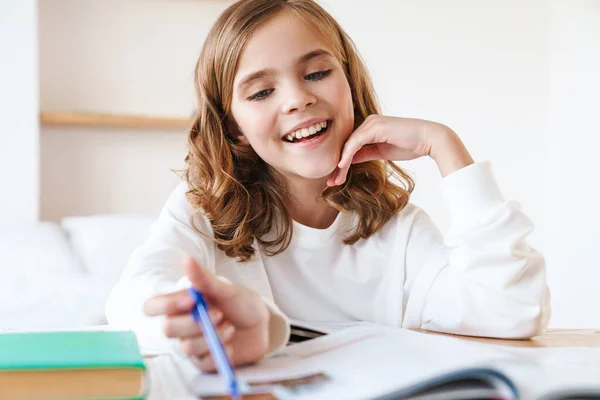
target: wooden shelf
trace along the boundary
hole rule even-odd
[[[178,117],[154,117],[134,115],[119,115],[61,112],[40,112],[40,121],[41,125],[52,126],[68,126],[91,127],[123,128],[146,129],[185,129],[190,127],[192,123],[192,119]]]

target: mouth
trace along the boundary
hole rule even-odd
[[[282,141],[289,143],[301,143],[313,141],[327,132],[332,122],[331,120],[327,120],[322,122],[315,124],[307,128],[300,129],[296,131],[282,137]]]

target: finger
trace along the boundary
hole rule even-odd
[[[374,138],[375,136],[372,128],[368,125],[359,127],[356,131],[354,131],[346,142],[344,146],[338,167],[342,169],[349,166],[354,156],[363,146],[374,142]]]
[[[382,158],[377,147],[371,144],[367,144],[358,151],[353,157],[350,165],[342,168],[337,168],[328,180],[327,183],[328,186],[335,186],[343,184],[345,181],[351,164],[355,164],[362,163],[368,161],[381,159]]]
[[[200,327],[194,320],[190,314],[182,314],[169,317],[165,320],[163,329],[166,336],[170,338],[195,336],[203,334]],[[216,326],[220,324],[224,314],[219,310],[215,308],[211,308],[208,312],[212,323]]]
[[[338,174],[337,174],[334,181],[334,185],[340,185],[344,183],[346,179],[348,171],[349,171],[350,167],[350,165],[347,166],[339,169]]]
[[[184,337],[180,339],[180,351],[189,356],[204,357],[210,354],[210,349],[204,335],[195,335],[197,336]],[[217,333],[221,343],[226,344],[232,339],[235,333],[235,327],[230,323],[226,322],[217,328]]]
[[[188,277],[193,286],[205,296],[217,301],[225,300],[235,295],[236,291],[235,286],[221,280],[213,273],[207,269],[202,267],[191,257],[187,257],[184,261],[184,272]]]
[[[327,181],[327,186],[335,186],[335,179],[337,176],[339,172],[339,168],[337,166],[332,173],[330,175]]]
[[[197,364],[202,371],[206,373],[209,372],[216,372],[216,365],[211,355],[207,354],[206,356],[200,358]],[[233,346],[229,345],[224,345],[225,351],[229,360],[232,365],[235,365]]]
[[[377,146],[375,145],[366,145],[360,149],[354,156],[352,160],[352,164],[356,164],[374,160],[382,159],[381,155]]]
[[[185,312],[189,312],[195,304],[193,299],[188,295],[187,290],[181,290],[176,292],[154,296],[146,301],[143,306],[143,312],[148,316],[155,316],[169,314],[175,314]]]
[[[342,168],[337,167],[331,175],[327,182],[328,187],[329,186],[336,186],[342,184],[345,180],[346,175],[349,170],[350,166],[347,167],[342,169]]]

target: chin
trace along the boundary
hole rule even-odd
[[[306,179],[319,179],[328,178],[335,169],[337,165],[333,164],[334,165],[326,165],[328,166],[322,165],[324,166],[315,165],[311,168],[305,168],[301,170],[295,170],[296,174]]]

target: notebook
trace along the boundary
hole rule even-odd
[[[565,348],[561,349],[523,349],[470,342],[450,337],[432,335],[401,329],[371,325],[353,327],[290,346],[255,365],[237,369],[237,373],[243,392],[253,399],[252,394],[270,399],[366,399],[457,400],[480,399],[511,400],[524,399],[600,399],[600,349]],[[202,374],[185,358],[172,354],[173,362],[192,394],[206,400],[221,400],[226,392],[222,382],[217,375]]]
[[[54,331],[43,332],[0,333],[0,399],[25,400],[68,399],[103,399],[110,400],[133,399],[143,399],[147,390],[145,365],[133,332],[127,331]]]

